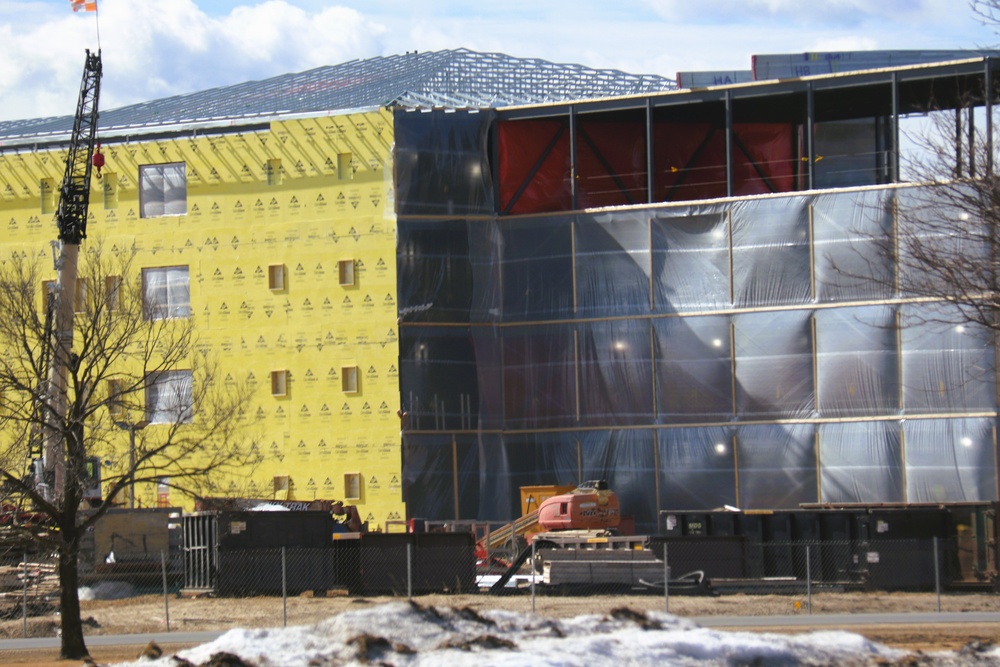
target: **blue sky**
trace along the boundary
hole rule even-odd
[[[0,120],[71,114],[75,105],[85,48],[96,48],[98,24],[105,68],[100,105],[106,108],[368,57],[462,47],[633,72],[675,76],[677,71],[749,69],[752,54],[875,49],[947,49],[986,48],[1000,44],[996,28],[981,25],[964,0],[535,0],[506,0],[499,2],[396,0],[100,0],[99,24],[92,14],[72,13],[68,0],[0,0]]]

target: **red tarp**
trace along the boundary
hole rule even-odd
[[[506,215],[571,210],[569,125],[567,119],[501,122],[498,127],[499,155],[500,211]],[[646,203],[646,170],[645,127],[643,123],[582,121],[577,126],[577,209]],[[725,131],[708,123],[697,124],[656,122],[654,127],[654,202],[694,200],[726,196]],[[798,160],[794,150],[794,126],[785,124],[736,123],[733,128],[733,150],[734,196],[794,191]]]

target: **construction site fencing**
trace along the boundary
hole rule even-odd
[[[477,562],[471,540],[461,549],[453,545],[404,543],[365,547],[359,539],[336,548],[285,548],[219,550],[211,580],[192,583],[178,554],[148,554],[146,559],[110,563],[81,575],[81,597],[87,635],[288,626],[313,623],[361,604],[395,602],[467,608],[479,613],[497,609],[562,617],[626,608],[639,612],[666,612],[682,616],[820,614],[887,610],[887,599],[895,599],[894,608],[912,612],[959,611],[1000,611],[1000,599],[991,582],[962,579],[964,555],[951,540],[907,540],[850,542],[752,542],[736,538],[674,539],[653,537],[643,549],[529,549],[523,565],[503,584],[500,563]],[[53,632],[58,625],[59,590],[54,561],[27,560],[5,566],[1,627],[3,637],[37,636]]]

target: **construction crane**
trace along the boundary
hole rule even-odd
[[[97,168],[99,178],[104,162],[96,140],[98,105],[102,67],[100,50],[92,54],[88,48],[74,121],[56,215],[58,241],[53,241],[53,255],[58,251],[55,267],[58,272],[58,281],[49,296],[49,312],[52,319],[52,356],[50,360],[48,414],[43,460],[44,478],[43,495],[50,501],[61,501],[64,487],[66,431],[64,427],[68,406],[67,390],[68,376],[73,360],[72,348],[79,251],[80,244],[86,236],[92,169]],[[79,424],[74,429],[82,447],[83,425]]]

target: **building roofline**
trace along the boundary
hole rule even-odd
[[[267,130],[272,123],[306,118],[331,117],[376,111],[382,108],[374,106],[351,109],[305,112],[278,112],[270,114],[259,114],[240,117],[181,121],[153,124],[141,124],[103,128],[98,132],[101,143],[117,143],[126,142],[134,138],[144,140],[191,135],[208,136],[241,132]],[[28,134],[7,138],[0,138],[0,152],[10,148],[41,147],[52,148],[68,142],[71,132],[55,132]]]
[[[668,106],[721,100],[728,94],[740,99],[779,93],[814,91],[837,88],[892,84],[894,78],[898,81],[948,76],[956,74],[971,75],[981,73],[987,61],[1000,66],[1000,56],[977,56],[964,59],[822,74],[793,78],[770,79],[697,88],[688,88],[647,94],[590,100],[583,100],[533,105],[510,106],[497,110],[499,117],[511,119],[564,115],[571,107],[580,112],[638,109],[647,106]]]

